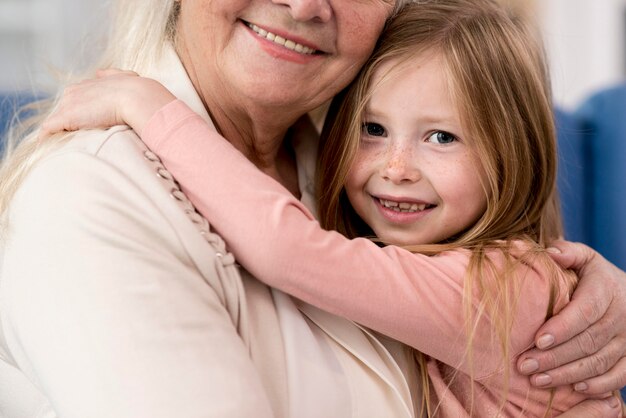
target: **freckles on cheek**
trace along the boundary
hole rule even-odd
[[[368,169],[377,164],[381,159],[385,151],[378,149],[373,149],[373,147],[362,147],[362,149],[358,152],[354,162],[354,167],[358,167],[362,169]]]

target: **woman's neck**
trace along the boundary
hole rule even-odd
[[[294,153],[289,140],[286,136],[289,128],[298,118],[277,118],[275,114],[254,114],[248,109],[244,112],[227,106],[223,103],[205,103],[212,119],[219,132],[223,136],[263,172],[278,181],[294,195],[299,197],[299,190],[297,176],[297,168]]]

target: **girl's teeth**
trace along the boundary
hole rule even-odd
[[[316,51],[313,49],[297,43],[291,40],[286,39],[278,35],[276,35],[261,28],[254,24],[247,24],[251,29],[260,36],[279,45],[283,46],[288,49],[304,54],[308,55],[312,54]]]
[[[425,210],[427,204],[420,204],[404,202],[397,202],[383,199],[379,199],[379,201],[384,207],[388,208],[397,212],[416,212]]]

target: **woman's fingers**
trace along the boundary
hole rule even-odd
[[[578,275],[580,280],[571,302],[561,311],[545,323],[537,332],[537,347],[546,348],[560,344],[569,340],[580,334],[605,316],[609,309],[614,298],[619,297],[620,290],[618,285],[621,280],[624,289],[620,289],[626,292],[626,275],[590,248],[584,245],[561,241],[553,244],[560,252],[550,254],[563,268],[573,269]],[[608,342],[607,335],[611,333],[611,329],[603,329],[602,332],[597,331],[595,337],[604,337],[604,343]],[[611,319],[618,319],[609,316],[609,320],[604,321],[604,325],[611,326]],[[626,314],[626,306],[622,313]],[[626,294],[620,296],[624,299]]]
[[[538,350],[532,350],[520,357],[518,367],[528,373],[534,369],[534,374],[530,378],[533,385],[540,387],[554,387],[571,384],[577,385],[586,382],[588,389],[580,391],[589,394],[599,394],[620,389],[625,385],[624,376],[625,360],[622,350],[622,342],[612,341],[596,353],[592,354],[580,359],[559,366],[563,361],[562,357],[568,357],[573,352],[582,352],[574,348],[565,346],[569,344],[575,344],[575,340],[571,342],[554,348],[545,356]],[[540,366],[550,369],[545,372],[539,372],[539,364],[535,358],[546,359],[548,361]],[[594,384],[589,386],[590,379],[594,379]]]
[[[574,384],[610,373],[601,379],[601,389],[593,389],[593,393],[609,390],[617,390],[624,386],[624,378],[617,377],[626,373],[626,326],[626,273],[621,271],[587,246],[565,242],[559,242],[554,245],[561,251],[552,255],[563,267],[575,269],[581,279],[570,303],[561,311],[542,326],[537,333],[536,342],[538,349],[530,350],[521,356],[518,362],[518,368],[521,373],[534,375],[531,381],[539,386],[555,386],[565,384]],[[607,387],[612,382],[617,386]]]
[[[587,394],[595,394],[613,390],[616,387],[622,387],[626,386],[626,358],[621,358],[615,366],[607,372],[596,377],[595,377],[581,381],[574,386],[575,390]]]
[[[621,402],[616,397],[612,396],[603,400],[596,399],[592,399],[582,402],[566,412],[558,416],[558,418],[618,418],[622,417],[622,411]]]

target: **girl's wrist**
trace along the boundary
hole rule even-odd
[[[153,115],[166,105],[177,98],[163,86],[155,80],[144,78],[138,78],[138,82],[130,96],[130,100],[123,104],[121,108],[123,112],[121,116],[128,125],[140,135],[146,125]]]

